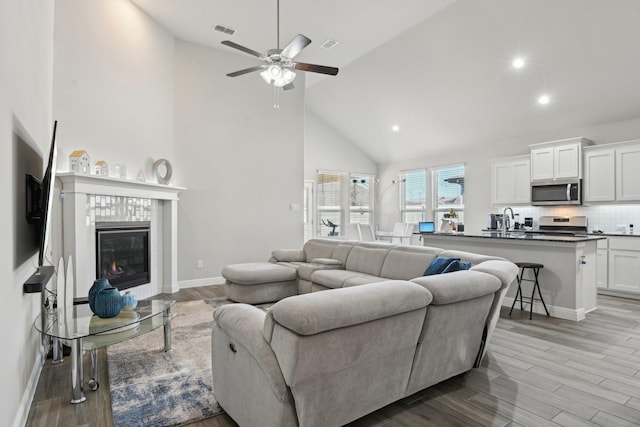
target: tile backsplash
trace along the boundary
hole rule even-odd
[[[574,207],[570,206],[539,207],[525,206],[513,206],[514,213],[519,214],[520,222],[524,222],[524,217],[532,217],[534,221],[534,228],[538,226],[538,218],[541,216],[586,216],[588,219],[588,231],[601,230],[605,232],[613,232],[628,231],[630,224],[634,224],[635,230],[640,230],[640,205],[636,204],[630,205],[617,204],[619,205],[603,205],[581,206]],[[502,213],[502,209],[497,209],[493,212]]]

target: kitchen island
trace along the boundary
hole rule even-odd
[[[501,233],[495,232],[440,233],[422,234],[423,245],[448,249],[453,249],[503,257],[513,262],[533,262],[543,264],[545,268],[540,270],[539,280],[541,292],[551,316],[576,321],[583,320],[587,313],[597,308],[596,266],[597,240],[605,238],[598,236],[544,235],[515,232]],[[508,291],[502,305],[511,306],[518,286],[514,283]],[[533,312],[545,314],[541,303],[536,301],[533,308]],[[524,295],[530,294],[532,283],[523,282]]]

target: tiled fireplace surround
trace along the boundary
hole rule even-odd
[[[75,298],[86,298],[88,291],[96,277],[96,222],[114,222],[123,223],[145,221],[150,223],[149,237],[151,278],[150,283],[128,289],[139,298],[145,298],[162,293],[173,293],[179,290],[177,275],[177,211],[178,195],[184,188],[89,175],[83,175],[69,172],[58,174],[62,184],[63,251],[65,259],[72,255],[74,263]]]

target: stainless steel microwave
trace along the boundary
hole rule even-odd
[[[577,179],[571,180],[537,181],[531,182],[531,204],[535,206],[564,205],[582,205],[582,191],[581,180]]]

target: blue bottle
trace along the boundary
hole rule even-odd
[[[121,296],[117,288],[110,287],[100,290],[95,299],[95,314],[102,318],[111,318],[116,316],[120,313],[121,307]]]
[[[89,306],[92,312],[96,314],[95,307],[95,301],[96,297],[101,290],[111,287],[110,282],[104,278],[96,279],[93,284],[88,293],[88,298]]]

